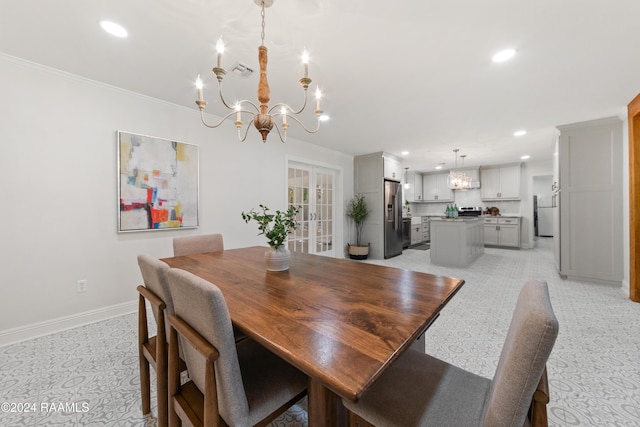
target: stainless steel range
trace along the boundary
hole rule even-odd
[[[476,217],[481,215],[482,213],[482,207],[460,207],[458,210],[458,217]]]

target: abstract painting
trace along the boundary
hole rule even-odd
[[[185,228],[194,228],[198,226],[199,163],[197,146],[190,144],[148,136],[118,131],[118,196],[119,200],[118,219],[118,232],[158,230]]]

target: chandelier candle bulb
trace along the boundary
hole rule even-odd
[[[223,68],[223,63],[224,43],[222,37],[223,36],[220,36],[216,43],[217,59],[217,67],[219,68]]]
[[[282,120],[282,124],[285,125],[287,124],[287,111],[285,107],[283,107],[281,108]]]
[[[321,92],[319,88],[320,87],[317,87],[315,92],[316,102],[316,110],[320,111],[320,106]]]
[[[199,74],[196,80],[196,84],[198,99],[198,101],[204,101],[203,94],[203,83],[200,77],[200,75]]]
[[[236,112],[236,120],[237,122],[241,122],[241,106],[240,104],[236,104],[235,108]]]
[[[309,55],[305,48],[302,54],[302,60],[304,69],[303,78],[308,78],[308,69]]]

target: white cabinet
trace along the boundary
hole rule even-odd
[[[520,200],[520,187],[521,167],[520,163],[515,165],[509,165],[494,167],[483,168],[480,170],[481,192],[481,200]]]
[[[423,199],[423,177],[420,173],[413,171],[407,171],[405,176],[404,183],[404,199],[410,202],[421,202]]]
[[[423,242],[429,242],[430,240],[430,232],[429,219],[427,216],[423,216],[422,219],[422,238]]]
[[[383,165],[384,173],[384,178],[397,181],[402,181],[403,175],[403,171],[401,162],[393,158],[386,156],[383,156],[384,162],[384,167]]]
[[[422,219],[419,215],[411,218],[411,245],[418,244],[423,242],[423,234]]]
[[[423,174],[423,200],[427,202],[453,202],[453,192],[448,185],[448,173],[435,173],[431,174]]]
[[[503,246],[520,248],[520,222],[519,218],[499,218],[498,223],[499,231],[499,245]]]
[[[497,219],[489,218],[485,218],[484,223],[484,245],[498,246],[498,234]]]
[[[482,255],[484,251],[483,240],[483,223],[479,219],[467,220],[461,219],[449,220],[436,219],[430,222],[431,230],[431,240],[430,257],[432,264],[437,265],[456,267],[466,267],[476,259]]]
[[[411,227],[411,245],[417,244],[423,242],[422,225],[420,224],[412,224]]]
[[[558,143],[559,179],[558,206],[559,222],[556,231],[559,238],[559,259],[560,273],[565,276],[619,284],[623,281],[624,242],[623,235],[623,160],[624,156],[623,123],[617,116],[603,119],[561,126],[558,127],[560,134]],[[631,212],[632,219],[638,212]],[[631,255],[637,258],[637,253]]]
[[[484,245],[511,247],[520,248],[520,218],[502,217],[484,217]]]

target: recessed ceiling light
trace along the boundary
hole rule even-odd
[[[123,38],[127,37],[128,33],[126,29],[120,25],[111,21],[103,20],[99,22],[99,23],[103,30],[112,35],[118,37]]]
[[[401,155],[405,156],[409,154],[409,152],[407,151],[403,151],[402,150]]]
[[[526,135],[526,130],[518,130],[513,133],[513,136],[518,137]]]
[[[435,168],[436,170],[440,170],[442,169],[444,164],[442,163],[440,164],[438,164]]]
[[[528,155],[523,155],[522,157],[521,155],[521,160],[526,160],[530,158],[530,156]]]
[[[331,118],[327,115],[325,114],[323,114],[318,117],[319,120],[325,122],[329,120]]]
[[[515,55],[516,51],[515,49],[509,48],[496,53],[492,58],[492,61],[497,63],[506,61],[510,59]]]

